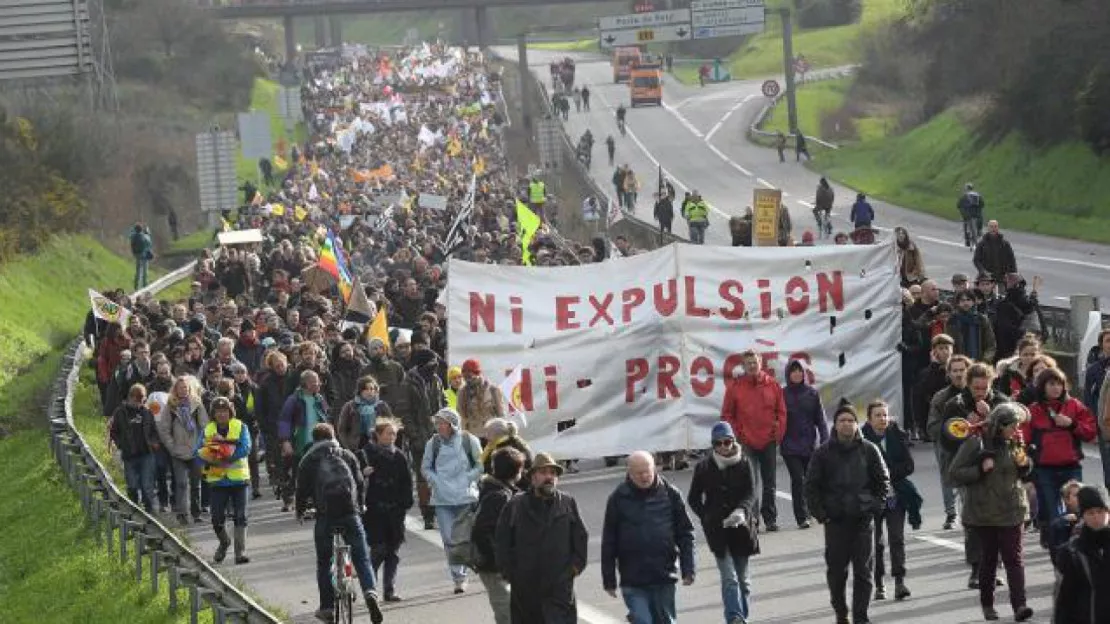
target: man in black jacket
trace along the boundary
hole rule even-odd
[[[111,441],[119,448],[125,471],[125,478],[128,497],[137,504],[141,502],[148,513],[153,513],[156,454],[160,446],[153,415],[145,406],[146,398],[146,390],[140,383],[130,386],[126,400],[113,413],[108,428]]]
[[[729,423],[722,421],[714,425],[711,435],[712,453],[696,465],[688,496],[689,507],[700,520],[708,545],[716,560],[720,575],[726,623],[746,622],[750,612],[750,583],[748,563],[750,556],[760,552],[755,521],[757,517],[755,475],[750,461],[742,453]]]
[[[506,504],[518,491],[515,484],[520,480],[525,458],[523,453],[512,447],[506,447],[494,452],[490,460],[492,471],[480,481],[477,511],[471,533],[471,542],[477,553],[477,561],[473,562],[480,579],[487,591],[489,602],[497,624],[511,624],[510,586],[499,573],[495,555],[495,534],[499,517]]]
[[[1083,486],[1077,494],[1082,523],[1079,534],[1065,547],[1058,552],[1056,563],[1060,576],[1054,602],[1054,622],[1073,624],[1097,624],[1110,621],[1110,507],[1104,490],[1097,486]]]
[[[912,428],[910,427],[911,419],[906,418],[906,428],[911,437],[919,437],[926,442],[933,442],[932,437],[927,429],[929,413],[929,403],[935,394],[949,384],[947,369],[947,363],[953,352],[954,342],[952,338],[946,334],[938,334],[931,339],[930,364],[917,374],[917,383],[913,390],[912,419]]]
[[[892,493],[883,509],[876,518],[874,534],[875,568],[875,601],[887,598],[884,583],[886,541],[890,543],[891,573],[895,581],[895,600],[901,601],[911,595],[904,582],[905,570],[905,526],[908,513],[916,529],[920,527],[921,496],[908,478],[914,471],[914,461],[907,444],[906,435],[890,417],[888,405],[880,400],[869,404],[867,408],[867,421],[862,430],[863,438],[878,447],[890,474]]]
[[[604,521],[601,564],[604,589],[615,599],[618,587],[617,570],[619,565],[621,594],[634,622],[676,621],[675,591],[677,579],[681,576],[684,585],[692,585],[695,576],[693,527],[681,495],[677,489],[657,474],[652,453],[637,450],[628,457],[628,477],[608,498]],[[676,567],[676,554],[680,564]]]
[[[853,570],[852,624],[866,624],[870,622],[867,614],[871,597],[873,565],[872,550],[873,543],[872,520],[884,506],[891,490],[889,473],[878,448],[861,437],[856,410],[846,401],[842,401],[834,416],[835,435],[814,453],[806,480],[806,496],[812,516],[825,527],[827,581],[838,624],[849,624],[846,590],[849,564]]]

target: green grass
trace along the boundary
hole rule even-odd
[[[252,90],[250,107],[251,111],[268,113],[270,118],[273,153],[277,155],[279,146],[284,143],[285,153],[281,154],[283,158],[288,159],[291,146],[295,144],[303,144],[307,136],[306,129],[303,123],[296,126],[292,134],[287,131],[285,122],[279,115],[278,91],[280,86],[277,82],[262,78],[256,78]],[[260,178],[257,161],[245,158],[240,154],[237,160],[236,173],[239,180],[250,180],[257,183]],[[277,168],[275,165],[275,180],[280,179],[277,174]]]
[[[170,243],[168,251],[175,254],[184,253],[195,253],[209,246],[213,243],[212,228],[204,227],[204,228]]]
[[[797,90],[796,98],[799,127],[805,135],[821,137],[822,133],[822,120],[824,116],[841,108],[851,86],[851,78],[842,78],[833,80],[819,81],[801,85]],[[780,131],[786,134],[790,133],[786,104],[783,100],[779,105],[771,109],[765,121],[763,129],[770,132]]]
[[[793,51],[795,56],[804,55],[813,70],[857,63],[860,57],[859,37],[867,29],[903,12],[903,0],[863,0],[863,14],[859,23],[827,28],[809,29],[795,28],[793,32]],[[733,79],[746,79],[782,75],[784,71],[784,66],[781,19],[776,14],[768,16],[765,31],[751,38],[728,58],[729,69]],[[697,65],[680,65],[676,63],[675,76],[687,84],[697,84]],[[769,8],[776,3],[768,2]]]
[[[547,42],[539,42],[529,43],[528,47],[532,49],[551,51],[586,52],[600,52],[598,42],[596,38],[586,38],[586,39],[563,41]]]
[[[119,287],[130,288],[134,274],[133,261],[115,255],[87,236],[58,237],[37,254],[21,258],[0,267],[0,423],[9,426],[41,423],[41,392],[49,385],[58,360],[49,361],[50,356],[79,333],[89,307],[87,291],[90,287],[101,291]]]
[[[84,526],[84,518],[77,498],[65,482],[49,450],[46,433],[40,430],[20,432],[0,442],[0,468],[6,476],[0,483],[0,496],[5,503],[0,509],[0,561],[0,611],[6,624],[30,623],[117,622],[159,624],[189,621],[186,611],[175,617],[168,614],[168,581],[163,577],[159,596],[149,590],[149,566],[144,572],[145,584],[134,583],[134,567],[119,564],[118,554],[109,558],[106,549],[98,546]],[[187,601],[187,594],[182,590],[178,600]],[[210,614],[204,613],[201,620],[211,622]]]
[[[1042,150],[1027,145],[1016,133],[993,145],[978,146],[968,127],[953,110],[905,134],[876,141],[869,141],[817,155],[812,165],[825,174],[856,189],[906,207],[953,219],[957,218],[955,203],[965,183],[972,180],[987,199],[987,218],[998,219],[1004,229],[1013,229],[1110,244],[1110,208],[1105,201],[1110,194],[1110,159],[1098,157],[1077,141]]]

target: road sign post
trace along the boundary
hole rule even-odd
[[[785,81],[789,129],[791,133],[799,132],[798,125],[796,95],[794,75],[794,56],[792,46],[792,31],[791,12],[789,8],[783,8],[778,11],[782,19],[783,37],[783,50]]]

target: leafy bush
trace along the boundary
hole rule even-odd
[[[795,21],[800,28],[820,28],[850,24],[858,21],[862,13],[860,0],[794,0],[796,15]]]

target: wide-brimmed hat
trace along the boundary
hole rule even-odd
[[[535,455],[529,474],[537,470],[548,467],[553,467],[558,475],[562,475],[564,471],[563,466],[556,462],[552,456],[545,452],[540,452]]]

